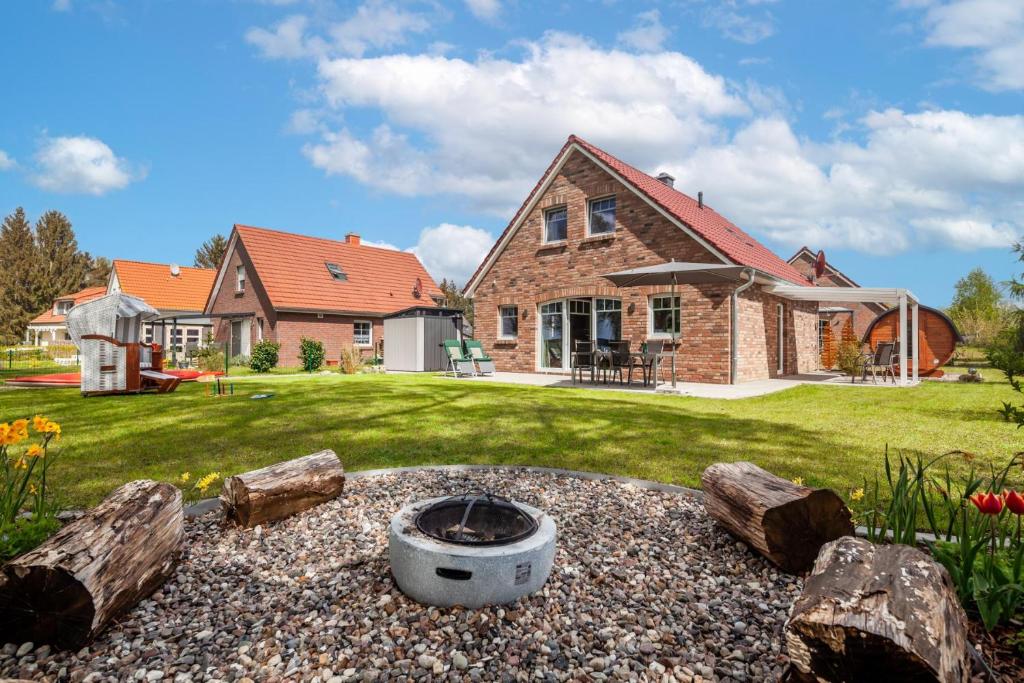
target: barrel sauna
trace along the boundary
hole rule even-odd
[[[939,310],[921,305],[919,309],[919,327],[918,342],[919,346],[918,369],[919,376],[941,377],[944,373],[941,369],[951,358],[955,350],[956,344],[964,340],[951,319]],[[880,342],[899,342],[899,308],[894,308],[880,314],[868,327],[863,341],[874,350]],[[907,338],[910,345],[907,351],[908,358],[912,357],[914,340],[912,339],[911,314],[911,307],[908,305],[906,325]]]

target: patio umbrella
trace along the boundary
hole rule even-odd
[[[619,287],[650,286],[659,286],[670,285],[670,294],[672,301],[671,341],[672,345],[672,388],[676,388],[675,358],[676,354],[676,327],[677,323],[674,303],[677,284],[701,284],[727,282],[742,282],[741,275],[748,267],[725,264],[713,264],[678,262],[673,260],[664,263],[601,275]],[[654,360],[654,387],[657,388],[657,356]]]

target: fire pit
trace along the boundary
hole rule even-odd
[[[471,493],[417,502],[403,508],[391,519],[389,551],[392,572],[400,590],[418,602],[440,606],[460,605],[471,608],[512,602],[539,589],[549,577],[555,550],[556,528],[553,519],[541,510],[488,493]]]

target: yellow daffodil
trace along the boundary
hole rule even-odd
[[[793,483],[799,486],[803,486],[804,485],[804,481],[802,477],[796,477],[792,479],[792,483]]]
[[[184,484],[188,483],[191,477],[190,472],[186,471],[180,475],[179,480],[180,483]]]
[[[30,484],[29,487],[29,494],[32,495],[36,495],[37,491],[37,490],[34,484]]]
[[[27,431],[29,422],[27,419],[19,419],[14,421],[11,425],[12,429],[19,432],[23,432]]]
[[[32,418],[33,428],[38,432],[43,432],[46,424],[48,420],[44,416],[37,414]]]
[[[205,493],[209,486],[217,480],[220,476],[218,472],[213,472],[203,477],[197,482],[196,487],[201,493]]]
[[[862,500],[864,497],[865,493],[863,488],[857,488],[851,492],[850,497],[852,501],[856,502]]]
[[[44,456],[45,452],[41,445],[36,444],[32,444],[27,448],[25,456],[30,457],[40,457]]]
[[[43,431],[47,433],[60,434],[61,432],[61,428],[59,424],[53,421],[47,421],[44,427]]]

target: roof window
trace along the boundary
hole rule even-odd
[[[328,271],[335,280],[343,281],[347,280],[347,275],[337,263],[325,262],[326,267]]]

